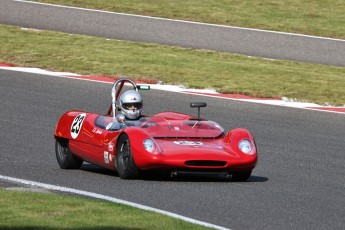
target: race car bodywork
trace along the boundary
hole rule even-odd
[[[57,160],[61,168],[66,169],[80,168],[84,161],[92,163],[118,172],[119,176],[124,179],[138,178],[143,171],[169,171],[172,176],[180,174],[217,174],[226,175],[236,180],[246,180],[250,177],[251,173],[257,162],[257,153],[255,140],[248,130],[237,128],[227,132],[216,122],[200,118],[200,107],[205,107],[207,103],[191,103],[191,107],[198,107],[198,117],[176,112],[164,112],[149,116],[144,116],[137,120],[126,120],[122,114],[117,114],[117,100],[125,82],[130,83],[136,91],[140,88],[131,79],[120,79],[113,85],[112,94],[112,103],[107,114],[102,115],[80,111],[67,111],[58,121],[54,135],[56,140],[55,148]]]

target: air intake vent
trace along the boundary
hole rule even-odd
[[[186,161],[185,164],[189,166],[202,166],[206,167],[204,166],[216,167],[218,166],[219,167],[227,165],[225,161],[217,161],[201,160],[189,160],[191,161]]]

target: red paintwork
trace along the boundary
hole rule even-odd
[[[96,118],[101,115],[79,111],[69,111],[62,116],[58,122],[54,134],[55,138],[64,138],[69,140],[69,149],[76,155],[84,160],[107,168],[112,170],[116,170],[116,164],[115,160],[116,150],[116,146],[119,135],[126,133],[129,137],[134,160],[136,165],[143,170],[179,169],[184,168],[207,169],[225,169],[231,171],[251,170],[256,166],[257,160],[257,156],[256,149],[254,155],[247,155],[241,152],[238,148],[238,142],[242,139],[249,139],[255,144],[254,138],[247,130],[239,128],[226,133],[219,129],[210,127],[202,127],[203,123],[201,121],[199,129],[193,128],[185,123],[196,123],[193,116],[181,113],[171,112],[163,112],[150,117],[152,121],[159,125],[145,128],[135,127],[129,127],[116,131],[109,131],[103,128],[100,128],[95,125]],[[86,114],[81,127],[79,134],[76,138],[72,137],[70,132],[73,120],[80,114]],[[225,165],[219,166],[191,166],[184,163],[189,160],[225,161]],[[143,145],[143,140],[147,138],[154,139],[159,146],[160,150],[160,154],[153,154],[146,151]],[[179,141],[193,141],[202,142],[202,145],[189,145],[175,144]],[[104,158],[104,151],[109,152],[108,163]],[[108,116],[106,118],[108,123],[112,121],[112,117]]]

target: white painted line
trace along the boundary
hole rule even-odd
[[[4,69],[7,70],[23,72],[39,74],[54,76],[81,76],[79,75],[74,73],[64,72],[55,72],[44,70],[39,68],[21,67],[8,67],[4,66],[3,68],[1,65],[0,69]]]
[[[71,193],[84,196],[90,197],[107,201],[115,203],[129,206],[165,215],[173,218],[182,220],[190,223],[216,229],[223,230],[230,230],[230,229],[197,220],[180,215],[166,211],[139,204],[132,202],[127,201],[104,195],[85,191],[70,188],[59,186],[48,184],[38,182],[10,177],[0,175],[0,179],[3,180],[15,183],[27,185],[55,191]]]
[[[136,17],[153,19],[160,20],[178,22],[187,23],[191,24],[200,25],[212,26],[225,28],[236,29],[244,30],[261,32],[270,33],[280,34],[285,35],[303,37],[312,38],[324,40],[329,40],[336,41],[345,42],[345,40],[326,37],[322,37],[318,36],[308,35],[293,33],[284,32],[267,30],[258,29],[242,27],[223,25],[206,23],[189,21],[183,20],[172,19],[156,17],[149,16],[139,15],[124,13],[120,13],[101,10],[90,9],[77,7],[68,6],[51,4],[47,3],[34,2],[25,0],[13,0],[15,1],[41,5],[45,5],[55,7],[71,9],[83,10],[84,11],[96,12],[112,14],[128,16]]]

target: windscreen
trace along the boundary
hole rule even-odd
[[[159,117],[155,116],[151,117],[143,117],[138,120],[126,120],[124,126],[117,122],[112,123],[112,118],[108,116],[100,116],[95,120],[95,125],[100,128],[105,129],[109,131],[116,131],[124,128],[131,127],[136,127],[144,129],[153,137],[160,138],[215,138],[220,136],[223,134],[224,130],[219,124],[213,121],[197,120],[174,120],[166,119],[163,117]]]
[[[164,137],[168,138],[172,137],[181,138],[185,137],[186,138],[213,138],[218,137],[223,134],[224,130],[219,124],[213,121],[188,120],[166,120],[163,118],[156,118],[156,117],[147,121],[140,126],[145,129],[154,137]]]

